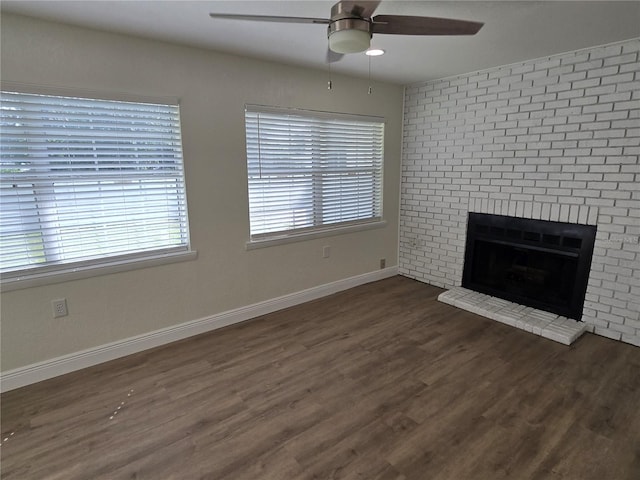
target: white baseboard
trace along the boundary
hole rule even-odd
[[[4,392],[85,368],[179,340],[210,331],[313,300],[357,286],[397,275],[398,267],[390,267],[322,285],[243,307],[125,339],[8,371],[0,375],[0,391]]]

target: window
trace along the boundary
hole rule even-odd
[[[381,118],[306,111],[247,106],[245,115],[246,129],[250,223],[250,233],[252,241],[319,231],[343,226],[381,221],[382,213],[382,181],[384,124]]]
[[[0,157],[0,266],[5,280],[46,272],[70,271],[75,268],[107,262],[133,260],[188,250],[189,241],[178,106],[2,92]]]

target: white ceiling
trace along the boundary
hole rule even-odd
[[[373,78],[403,84],[459,74],[640,36],[640,1],[442,1],[438,2],[386,0],[377,9],[376,14],[416,15],[453,18],[485,22],[478,35],[461,37],[421,37],[375,34],[371,45],[386,49],[386,55],[372,59],[371,72]],[[316,68],[325,68],[326,26],[309,24],[267,23],[211,19],[208,12],[298,16],[329,18],[333,0],[263,1],[121,1],[60,1],[2,0],[2,12],[12,12],[66,23],[212,49],[219,51]],[[332,71],[367,77],[369,58],[361,54],[350,54],[332,66]]]

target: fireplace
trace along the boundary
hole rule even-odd
[[[595,239],[596,227],[592,226],[474,213],[469,213],[462,287],[578,320],[582,318],[582,311]]]

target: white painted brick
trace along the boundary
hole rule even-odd
[[[596,327],[594,331],[594,333],[595,333],[602,336],[616,340],[621,340],[621,333],[617,332],[614,331],[608,328],[604,328]]]
[[[577,223],[582,224],[588,224],[589,218],[589,209],[590,208],[585,205],[581,205],[579,210]]]
[[[635,53],[629,53],[622,55],[609,57],[604,59],[603,66],[625,64],[629,63],[636,62],[637,58],[637,54]]]
[[[640,335],[637,334],[633,335],[627,335],[623,334],[621,340],[624,342],[640,347]]]
[[[638,62],[633,62],[635,63],[626,64],[622,64],[620,67],[620,72],[623,73],[631,71],[636,72],[640,71],[640,67]]]
[[[593,61],[593,60],[602,58],[619,56],[622,52],[622,44],[617,44],[609,46],[602,47],[598,47],[592,50],[589,56],[589,60]]]
[[[575,64],[580,63],[586,63],[589,59],[589,52],[574,52],[573,54],[560,56],[561,65]]]
[[[640,167],[637,160],[640,153],[639,62],[640,41],[631,41],[575,52],[409,87],[405,90],[405,123],[403,145],[400,251],[399,271],[403,274],[442,287],[461,284],[467,210],[522,216],[526,218],[565,218],[574,223],[598,225],[598,235],[583,317],[588,330],[636,345],[640,344],[639,306],[640,290]],[[424,243],[415,248],[408,248],[410,235],[418,235]],[[634,242],[613,241],[615,235],[634,237]],[[538,333],[540,326],[533,321],[527,328]],[[488,312],[494,317],[498,312],[492,307]]]

